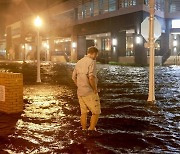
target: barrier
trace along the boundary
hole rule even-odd
[[[24,105],[23,100],[23,75],[19,73],[6,73],[2,72],[1,74],[0,72],[0,112],[4,112],[9,114],[11,113],[15,113],[22,112],[23,110]]]

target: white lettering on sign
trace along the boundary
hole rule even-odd
[[[5,86],[0,85],[0,101],[5,101]]]

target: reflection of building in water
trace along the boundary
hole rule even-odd
[[[0,42],[0,59],[5,59],[6,57],[6,43],[5,39],[1,39]]]
[[[111,62],[109,61],[124,63],[147,64],[149,55],[148,50],[144,46],[145,41],[141,34],[141,24],[144,19],[149,16],[149,0],[68,0],[40,13],[42,19],[44,24],[40,31],[41,41],[41,55],[43,60],[61,59],[62,57],[67,61],[76,61],[85,55],[88,47],[94,45],[98,48],[100,52],[97,60],[103,63]],[[180,27],[178,23],[180,18],[179,14],[180,10],[180,3],[174,0],[156,0],[155,7],[155,15],[161,25],[162,31],[161,35],[157,41],[156,52],[156,56],[160,59],[164,61],[171,55],[177,55],[179,52],[179,41]],[[10,37],[12,41],[8,41],[6,46],[9,47],[11,43],[15,51],[15,59],[36,59],[36,28],[32,25],[34,17],[30,17],[16,23],[7,26],[7,41]],[[28,46],[23,49],[19,47],[23,45]],[[32,50],[28,49],[30,45]]]

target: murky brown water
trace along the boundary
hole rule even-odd
[[[28,64],[24,65],[18,64],[7,64],[9,65],[0,64],[0,70],[18,71],[24,73],[24,95],[25,109],[21,114],[7,115],[0,112],[0,153],[10,153],[14,154],[19,153],[76,153],[80,154],[91,153],[171,153],[180,153],[180,120],[180,67],[175,66],[167,67],[156,67],[156,105],[147,104],[148,82],[148,68],[138,67],[127,67],[104,65],[98,65],[99,86],[101,90],[100,94],[102,107],[102,113],[97,128],[101,134],[95,137],[84,136],[80,131],[79,116],[80,114],[78,102],[76,95],[76,88],[73,83],[70,75],[74,65],[70,64],[66,65],[62,65],[42,64],[42,84],[36,84],[36,75],[35,66]]]

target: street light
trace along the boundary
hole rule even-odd
[[[137,35],[136,38],[136,42],[138,45],[142,43],[142,39],[141,36]]]
[[[115,38],[112,39],[112,44],[113,46],[117,46],[117,39]]]
[[[178,43],[177,40],[173,40],[173,46],[176,47],[177,47]]]
[[[77,46],[77,43],[76,42],[72,42],[72,47],[74,50]]]
[[[116,60],[117,54],[116,56],[117,46],[118,42],[116,38],[114,38],[112,39],[112,43],[113,55],[113,59]]]
[[[40,71],[40,50],[39,41],[40,43],[39,38],[39,30],[42,25],[42,21],[40,17],[38,15],[34,21],[34,24],[37,28],[37,82],[41,82]]]

